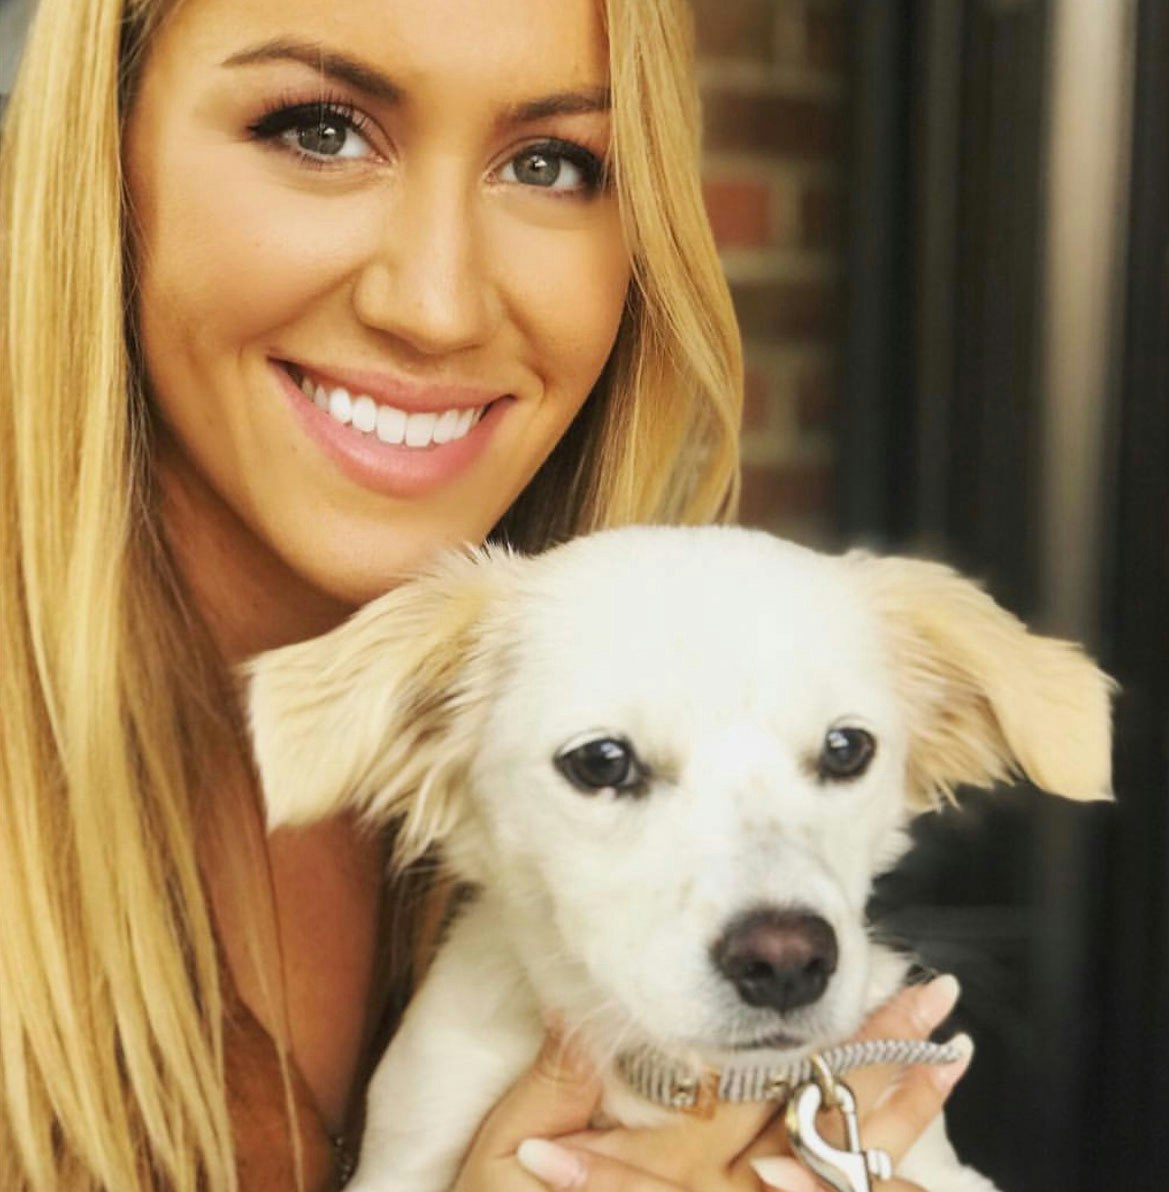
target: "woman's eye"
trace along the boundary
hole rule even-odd
[[[603,180],[604,168],[600,160],[587,150],[568,142],[549,141],[529,146],[505,163],[499,174],[500,181],[567,194],[578,193],[592,194],[599,189]]]
[[[557,769],[580,792],[590,794],[606,790],[637,794],[642,788],[647,775],[631,745],[620,737],[604,735],[582,741],[571,742],[557,753],[554,760]]]
[[[316,163],[367,158],[374,151],[361,132],[366,119],[350,106],[330,103],[311,103],[283,108],[270,114],[250,127],[257,140],[281,144],[300,157]]]

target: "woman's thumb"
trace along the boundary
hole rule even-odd
[[[597,1107],[601,1092],[601,1083],[594,1067],[578,1045],[563,1039],[556,1033],[549,1033],[535,1061],[503,1097],[485,1122],[476,1146],[488,1155],[500,1157],[513,1154],[523,1140],[535,1137],[550,1138],[586,1129]]]

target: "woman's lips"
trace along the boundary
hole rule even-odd
[[[404,405],[392,405],[334,383],[297,365],[271,359],[270,363],[298,422],[321,451],[350,479],[366,489],[391,497],[418,497],[453,481],[476,461],[512,399],[506,395],[479,405],[452,403],[477,397],[473,391],[442,389],[408,391],[394,388],[393,393]],[[404,409],[407,402],[417,408]]]
[[[419,449],[464,438],[483,415],[490,404],[444,405],[451,398],[443,393],[435,393],[430,397],[431,404],[439,404],[439,408],[413,411],[388,402],[379,402],[368,394],[357,392],[304,372],[298,377],[298,369],[290,368],[290,373],[306,396],[341,425],[348,425],[360,433],[374,435],[382,442]]]

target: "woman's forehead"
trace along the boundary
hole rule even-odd
[[[608,52],[603,19],[597,0],[347,0],[342,4],[321,4],[316,0],[179,0],[159,36],[156,52],[223,70],[261,67],[283,61],[353,65],[392,83],[405,101],[435,85],[460,86],[470,93],[487,86],[508,103],[551,92],[605,88],[608,80]]]

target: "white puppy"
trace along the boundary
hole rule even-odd
[[[654,1123],[670,1113],[632,1095],[614,1059],[646,1044],[687,1062],[716,1068],[761,1048],[796,1056],[846,1038],[902,981],[906,962],[868,940],[864,913],[872,879],[903,853],[907,820],[967,784],[986,786],[1020,772],[1044,789],[1083,801],[1110,795],[1110,682],[1074,646],[1034,636],[973,585],[938,564],[855,555],[829,557],[747,530],[632,528],[584,537],[533,559],[487,552],[459,555],[371,604],[331,635],[262,656],[250,666],[250,716],[271,826],[304,823],[351,807],[377,825],[397,820],[399,853],[408,859],[437,844],[456,874],[479,890],[454,924],[371,1084],[363,1155],[355,1186],[363,1192],[444,1192],[483,1116],[539,1050],[543,1011],[553,1011],[577,1034],[604,1074],[606,1115],[626,1124]],[[909,1154],[900,1171],[935,1192],[970,1192],[992,1186],[955,1160],[940,1127]]]

